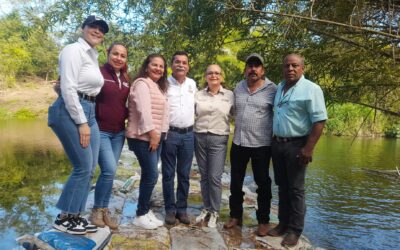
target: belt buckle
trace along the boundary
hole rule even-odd
[[[285,143],[289,141],[288,138],[283,137],[279,137],[277,136],[275,137],[277,142],[281,143]]]
[[[96,98],[95,96],[91,96],[81,92],[78,93],[78,94],[81,98],[90,102],[95,102]]]

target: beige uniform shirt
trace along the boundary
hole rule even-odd
[[[229,120],[233,113],[234,100],[234,96],[232,91],[225,89],[221,86],[219,92],[215,95],[210,93],[207,88],[197,92],[195,96],[195,118],[194,131],[197,133],[206,133],[208,132],[219,135],[229,135],[230,131],[230,127]]]

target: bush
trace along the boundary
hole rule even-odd
[[[38,115],[27,109],[22,109],[18,110],[18,111],[14,113],[13,118],[20,119],[33,119],[37,118]]]
[[[393,125],[386,127],[385,126],[384,133],[385,137],[392,138],[400,138],[400,124],[393,124]]]

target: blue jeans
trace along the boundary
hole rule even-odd
[[[94,208],[106,208],[108,207],[111,194],[112,190],[113,182],[117,167],[118,163],[125,140],[125,131],[122,131],[114,133],[110,132],[100,131],[100,149],[98,161],[101,171],[96,184],[94,203]]]
[[[128,145],[130,150],[134,152],[139,162],[141,169],[141,176],[139,188],[139,197],[136,215],[140,216],[144,215],[148,213],[150,208],[150,200],[152,192],[157,182],[158,178],[158,169],[157,165],[159,160],[162,145],[159,146],[156,151],[150,151],[150,146],[149,142],[137,139],[128,138]]]
[[[89,191],[92,169],[96,167],[99,152],[100,138],[98,125],[95,118],[95,103],[82,99],[80,101],[89,125],[91,131],[90,140],[90,144],[87,148],[83,148],[80,143],[80,137],[77,124],[75,124],[66,108],[61,96],[49,107],[48,118],[48,124],[52,129],[59,139],[73,167],[72,172],[64,187],[56,206],[59,210],[72,214],[77,214],[85,211],[85,207]]]
[[[194,136],[193,132],[184,133],[180,133],[173,131],[169,131],[166,139],[163,143],[163,146],[161,154],[162,164],[162,181],[163,193],[165,205],[165,209],[167,213],[173,212],[180,213],[186,213],[189,188],[189,176],[193,158],[194,150]],[[175,199],[174,182],[175,174],[175,170],[177,173],[177,178],[178,184],[176,194],[176,203]]]

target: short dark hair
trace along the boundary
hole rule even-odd
[[[182,55],[187,57],[188,59],[188,63],[189,61],[189,56],[187,52],[185,51],[176,51],[173,55],[171,59],[171,65],[175,59],[175,56]]]
[[[148,55],[142,64],[137,74],[134,79],[135,80],[139,78],[144,78],[148,77],[146,70],[150,62],[153,58],[161,58],[164,62],[164,72],[162,77],[156,82],[164,93],[167,92],[168,85],[167,78],[167,64],[165,58],[160,54],[152,54]]]

